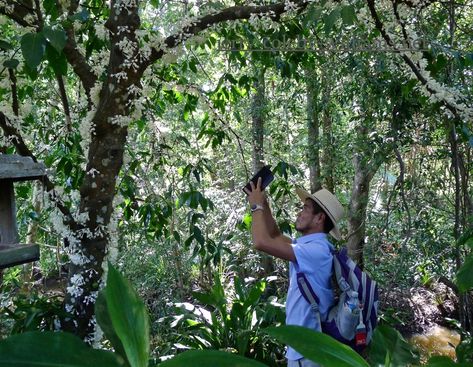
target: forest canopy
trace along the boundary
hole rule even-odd
[[[267,326],[280,322],[287,282],[286,263],[257,253],[251,246],[251,216],[242,186],[265,164],[270,164],[276,178],[267,190],[280,230],[294,237],[298,201],[294,188],[301,185],[312,192],[323,187],[335,193],[346,209],[339,246],[347,246],[350,256],[378,281],[387,306],[395,298],[409,298],[409,288],[443,284],[457,296],[456,317],[463,330],[470,331],[473,320],[471,294],[473,189],[471,184],[473,135],[472,77],[473,59],[472,31],[473,3],[467,0],[441,2],[432,0],[276,1],[0,0],[0,153],[17,154],[45,164],[47,174],[42,180],[14,183],[20,243],[39,243],[41,256],[37,263],[3,270],[1,304],[14,313],[27,290],[34,290],[33,302],[47,301],[52,313],[38,319],[37,329],[69,330],[93,345],[103,337],[96,327],[95,305],[100,291],[106,284],[108,263],[120,270],[143,298],[150,314],[152,343],[159,354],[177,353],[171,338],[172,330],[163,320],[171,315],[169,305],[205,304],[205,297],[192,292],[229,290],[228,299],[244,295],[239,287],[262,287],[273,317]],[[396,307],[383,307],[382,319],[398,326],[404,316]],[[18,317],[15,327],[7,321],[1,323],[1,336],[27,330]]]

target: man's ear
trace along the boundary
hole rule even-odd
[[[316,224],[320,222],[324,223],[326,214],[324,212],[320,212],[316,214],[313,219],[314,223]]]

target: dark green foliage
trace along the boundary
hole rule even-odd
[[[41,331],[55,331],[55,325],[59,320],[59,318],[67,316],[64,311],[61,297],[55,296],[44,296],[34,293],[30,294],[18,293],[12,300],[12,304],[0,310],[2,319],[12,321],[11,334],[21,333],[40,330]]]
[[[473,229],[470,229],[461,236],[458,241],[458,246],[465,249],[469,254],[466,258],[464,263],[457,273],[457,277],[456,282],[461,292],[465,292],[473,288]]]
[[[369,360],[372,365],[378,365],[399,366],[399,367],[411,364],[419,364],[419,355],[414,351],[413,347],[408,344],[398,331],[385,325],[379,325],[374,331],[372,343],[369,352]]]
[[[286,326],[261,330],[265,322],[274,323],[275,319],[268,304],[264,304],[266,310],[261,314],[261,296],[264,289],[264,282],[260,281],[250,288],[244,287],[239,280],[235,279],[235,299],[230,308],[222,285],[217,277],[216,283],[209,293],[195,293],[196,299],[215,308],[204,317],[202,308],[195,313],[198,317],[189,317],[185,314],[184,319],[195,333],[195,338],[191,337],[187,340],[199,348],[215,348],[233,351],[240,355],[213,350],[187,351],[160,365],[167,366],[187,366],[191,363],[196,366],[228,366],[253,367],[266,365],[255,360],[264,361],[271,366],[275,365],[275,348],[263,335],[269,335],[301,352],[304,356],[328,367],[353,366],[367,367],[370,365],[350,348],[336,341],[327,335],[297,326]],[[0,367],[59,365],[66,367],[95,366],[108,366],[145,367],[149,365],[156,365],[156,361],[148,361],[149,343],[148,315],[144,304],[130,285],[110,264],[107,285],[100,293],[96,305],[97,320],[116,353],[92,349],[79,339],[71,334],[60,332],[28,332],[12,336],[0,342]],[[369,352],[369,358],[372,366],[402,366],[418,363],[418,358],[397,331],[382,325],[376,329]],[[468,366],[468,357],[461,355],[459,365],[445,357],[432,357],[427,366]],[[264,350],[257,347],[258,343],[265,345]]]
[[[168,361],[159,364],[160,367],[182,367],[186,366],[211,367],[219,366],[220,367],[264,367],[266,365],[254,360],[253,360],[236,355],[229,354],[222,351],[208,350],[203,351],[201,350],[196,350],[194,351],[190,351],[183,353]]]
[[[277,359],[281,358],[282,348],[271,341],[262,330],[265,327],[284,320],[284,312],[273,297],[265,302],[262,298],[267,283],[261,280],[250,286],[244,284],[238,277],[234,277],[234,295],[224,289],[219,276],[215,276],[213,285],[210,291],[205,293],[197,292],[193,293],[194,298],[200,303],[205,305],[205,308],[187,303],[177,309],[179,314],[175,316],[172,325],[181,327],[182,332],[177,341],[181,344],[194,349],[212,349],[233,351],[241,355],[273,365]]]
[[[29,332],[12,336],[0,342],[0,367],[24,367],[47,366],[80,367],[100,366],[105,367],[114,367],[127,366],[122,358],[118,355],[108,351],[91,349],[80,339],[72,334],[51,332]]]
[[[367,362],[351,348],[338,342],[334,339],[326,334],[320,333],[303,327],[291,325],[278,328],[271,328],[266,331],[268,334],[289,345],[309,359],[326,367],[368,367]]]

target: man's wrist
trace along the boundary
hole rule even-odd
[[[251,213],[255,213],[253,212],[260,210],[264,210],[264,206],[263,205],[254,203],[254,204],[251,205],[250,209]]]

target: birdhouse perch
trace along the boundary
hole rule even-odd
[[[39,258],[39,246],[36,244],[20,244],[16,216],[16,207],[13,182],[17,181],[22,181],[40,179],[45,176],[45,168],[43,164],[35,162],[29,157],[14,155],[0,154],[0,269],[38,260]]]

